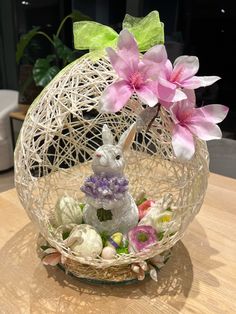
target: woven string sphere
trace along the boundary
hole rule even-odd
[[[51,224],[54,214],[56,201],[63,195],[69,195],[83,203],[85,195],[79,190],[86,177],[92,174],[91,161],[94,151],[102,144],[101,135],[102,126],[106,123],[112,131],[117,141],[121,135],[137,118],[143,106],[134,96],[129,102],[118,114],[99,113],[98,108],[99,99],[105,87],[117,79],[116,75],[105,57],[95,61],[87,54],[67,67],[44,89],[31,106],[20,133],[15,152],[15,181],[18,194],[23,206],[31,219],[38,227],[41,234],[69,260],[91,267],[100,268],[127,265],[133,262],[145,260],[170,248],[182,237],[188,225],[200,209],[203,201],[207,185],[208,173],[208,153],[205,143],[197,139],[195,143],[196,151],[194,157],[188,162],[179,162],[174,155],[171,143],[171,120],[167,112],[163,108],[147,133],[146,126],[139,128],[131,149],[125,154],[126,162],[125,175],[129,181],[129,189],[134,199],[143,189],[150,199],[158,200],[168,193],[173,194],[173,204],[175,208],[173,222],[177,227],[177,231],[170,236],[170,231],[166,231],[161,241],[147,251],[125,255],[121,255],[117,258],[108,262],[101,258],[87,259],[78,256],[65,247],[61,239],[57,237]],[[74,270],[75,275],[80,275],[79,271]]]

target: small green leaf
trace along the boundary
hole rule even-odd
[[[109,236],[107,232],[105,231],[104,231],[100,233],[101,239],[102,239],[103,247],[105,247],[108,239],[109,239]]]
[[[35,36],[40,28],[41,27],[35,27],[27,33],[21,36],[21,37],[17,45],[16,50],[16,63],[18,64],[20,60],[24,54],[24,51],[26,47],[34,36]]]
[[[141,204],[147,200],[147,196],[145,194],[142,198],[137,200],[136,203],[137,206],[141,205]]]
[[[159,241],[161,241],[163,239],[164,235],[165,232],[163,232],[165,231],[161,232],[157,234],[158,240]]]
[[[120,245],[121,246],[116,249],[117,254],[128,254],[129,252],[128,247],[129,243],[127,239],[125,242]]]
[[[120,247],[116,249],[117,254],[128,254],[129,253],[128,248],[129,247]]]
[[[46,59],[41,59],[43,58],[37,59],[37,60],[33,68],[33,74],[34,80],[37,86],[41,86],[45,87],[55,76],[60,70],[57,66],[53,65],[52,67],[49,61],[50,60],[51,56],[48,61],[47,57]]]

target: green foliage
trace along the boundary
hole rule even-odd
[[[163,231],[161,233],[160,231],[157,235],[158,239],[158,241],[161,241],[163,239],[164,235],[164,231]]]
[[[25,50],[34,36],[39,35],[45,38],[51,43],[54,53],[49,55],[45,58],[41,58],[37,59],[34,65],[33,70],[33,78],[37,86],[45,87],[55,76],[62,68],[76,59],[75,51],[71,49],[64,44],[59,37],[62,28],[67,19],[72,19],[73,22],[77,21],[86,20],[90,20],[92,19],[79,11],[74,11],[65,17],[60,24],[55,36],[55,33],[52,38],[48,36],[45,32],[39,31],[40,27],[35,27],[26,34],[22,35],[17,45],[16,57],[16,61],[18,64],[24,56]]]
[[[21,37],[17,45],[16,50],[16,63],[18,64],[22,57],[23,57],[25,49],[33,37],[38,34],[39,27],[35,27],[27,33],[21,36]]]
[[[37,59],[35,64],[33,68],[33,74],[34,80],[37,86],[46,86],[55,76],[60,70],[60,68],[55,65],[53,65],[51,64],[53,60],[52,55],[50,55],[46,58],[41,58]]]
[[[71,62],[75,60],[75,51],[73,51],[65,45],[63,43],[56,35],[53,35],[53,40],[56,53],[57,57],[63,60],[64,65]]]
[[[109,238],[109,236],[107,232],[105,231],[104,231],[100,233],[101,239],[102,239],[103,247],[105,247],[107,242]]]
[[[127,239],[126,241],[119,246],[116,250],[117,254],[127,254],[129,253],[128,248],[129,243]]]
[[[147,196],[145,195],[143,196],[139,199],[136,201],[136,205],[139,206],[140,205],[147,200]]]
[[[128,247],[120,247],[116,249],[117,254],[129,254]]]

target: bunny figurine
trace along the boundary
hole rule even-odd
[[[85,180],[84,185],[80,188],[86,194],[86,204],[83,211],[83,218],[85,223],[91,225],[96,228],[98,232],[105,232],[110,235],[119,232],[125,234],[133,227],[137,225],[138,221],[138,209],[133,198],[128,191],[128,180],[124,177],[123,172],[125,164],[123,153],[132,144],[136,130],[135,122],[123,133],[117,145],[114,145],[114,141],[112,133],[108,126],[104,124],[102,131],[102,135],[103,145],[101,146],[95,151],[92,162],[92,167],[94,174]]]

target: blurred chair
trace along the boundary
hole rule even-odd
[[[220,140],[216,140],[208,141],[207,144],[210,156],[210,171],[215,173],[234,178],[236,178],[236,140],[228,139],[224,138]]]
[[[13,165],[13,156],[12,141],[10,125],[9,113],[12,111],[16,111],[18,108],[18,91],[10,90],[0,90],[0,171],[6,170],[12,167]]]

